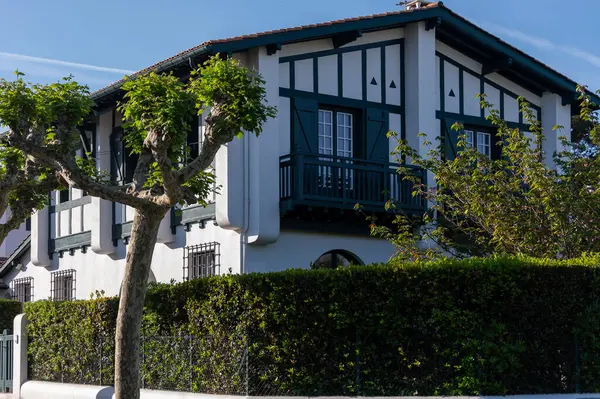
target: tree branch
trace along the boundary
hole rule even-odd
[[[233,140],[238,132],[225,128],[229,125],[226,122],[221,120],[221,116],[218,107],[213,107],[209,116],[205,120],[205,135],[199,156],[178,172],[177,176],[179,184],[185,183],[195,176],[199,173],[209,168],[214,160],[216,154],[221,146]]]
[[[25,138],[20,134],[11,128],[8,134],[8,140],[10,145],[34,157],[36,161],[56,171],[60,176],[68,185],[85,191],[94,196],[107,200],[138,208],[146,207],[156,205],[165,206],[164,198],[154,196],[149,190],[133,192],[126,192],[127,187],[105,184],[92,179],[77,167],[74,156],[66,155],[59,151],[55,151],[53,146],[44,147],[33,144],[31,140]]]
[[[138,191],[142,190],[147,180],[149,166],[152,161],[152,154],[150,150],[144,147],[139,157],[133,177],[133,183],[130,187],[130,191]]]
[[[176,203],[181,195],[181,186],[178,181],[176,173],[168,156],[168,151],[171,145],[171,139],[156,131],[149,131],[144,141],[144,147],[149,148],[155,161],[157,162],[162,175],[165,193],[173,203]]]

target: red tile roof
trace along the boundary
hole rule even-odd
[[[141,70],[131,75],[131,77],[146,73],[156,69],[176,59],[193,53],[203,48],[218,44],[229,43],[267,36],[292,32],[315,28],[335,25],[364,20],[368,20],[402,14],[417,12],[438,7],[444,5],[441,1],[432,3],[424,4],[421,8],[409,10],[402,10],[349,18],[289,28],[267,31],[251,34],[232,37],[223,39],[209,40],[191,48],[178,53],[173,56],[166,59]],[[113,87],[118,86],[123,83],[124,79],[121,79],[104,88],[92,93],[92,97],[98,97],[102,93]]]
[[[496,36],[488,32],[456,13],[444,6],[443,1],[438,1],[429,3],[424,1],[420,8],[414,8],[409,10],[403,9],[396,11],[349,18],[289,28],[268,31],[252,34],[244,35],[221,39],[207,41],[184,51],[178,53],[173,56],[141,70],[131,75],[131,77],[146,73],[153,70],[162,69],[168,69],[170,64],[195,55],[209,49],[209,46],[235,43],[250,39],[255,39],[275,35],[308,30],[318,28],[334,26],[357,21],[365,21],[388,17],[396,15],[416,13],[438,8],[442,8],[465,23],[475,28],[485,34],[492,39],[538,64],[540,66],[568,81],[573,82],[573,93],[575,90],[575,83],[568,77],[513,46]],[[106,94],[116,91],[125,80],[122,79],[104,88],[92,93],[92,98],[97,100],[102,98]],[[600,99],[593,95],[594,98]]]

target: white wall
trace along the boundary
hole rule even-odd
[[[124,272],[127,247],[120,239],[112,254],[108,255],[95,253],[88,248],[85,254],[79,249],[75,250],[73,256],[66,251],[61,259],[55,252],[50,267],[36,267],[31,263],[29,250],[20,261],[25,267],[21,270],[12,269],[3,279],[8,284],[15,278],[33,277],[34,300],[47,299],[51,296],[51,272],[72,269],[76,271],[76,299],[86,299],[97,290],[104,290],[107,297],[118,295]],[[220,273],[240,273],[239,264],[240,254],[239,233],[219,228],[212,221],[208,221],[203,229],[197,224],[192,224],[190,229],[187,233],[183,226],[179,226],[173,242],[167,244],[163,243],[156,244],[151,269],[157,281],[167,283],[173,280],[180,283],[183,279],[183,248],[187,246],[215,242],[220,243]]]
[[[19,228],[10,232],[5,239],[0,245],[0,257],[6,258],[10,256],[14,251],[23,241],[29,234],[29,233],[26,229],[25,223],[22,223]],[[10,209],[6,209],[8,210],[0,218],[0,223],[6,223],[11,214]]]
[[[22,386],[21,399],[36,399],[42,397],[49,399],[112,399],[114,391],[112,387],[55,383],[39,381],[28,381]],[[139,395],[143,399],[192,399],[196,398],[209,399],[271,399],[274,397],[262,396],[245,396],[198,394],[181,392],[141,390]],[[600,399],[600,394],[596,393],[582,393],[578,394],[554,394],[532,395],[486,396],[447,396],[446,399],[579,399],[583,398],[590,399]],[[388,399],[438,399],[441,397],[413,396],[395,396]],[[283,398],[308,399],[330,399],[331,397],[280,396]],[[344,397],[340,396],[335,398],[342,399],[350,399],[350,397]]]
[[[308,268],[311,262],[315,261],[324,253],[334,250],[345,250],[355,255],[366,264],[378,262],[386,262],[394,253],[394,247],[385,240],[364,236],[359,236],[324,233],[316,233],[292,230],[284,230],[276,243],[266,246],[249,246],[247,254],[247,268],[249,273],[258,272],[279,271],[292,268]]]

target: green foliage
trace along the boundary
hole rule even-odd
[[[149,132],[153,131],[157,132],[165,139],[169,138],[172,142],[172,147],[178,149],[171,155],[178,156],[186,141],[187,133],[190,129],[190,124],[195,113],[195,100],[193,94],[186,90],[186,85],[177,77],[172,74],[158,74],[152,72],[134,79],[126,80],[122,87],[125,92],[124,100],[120,105],[119,109],[123,114],[126,144],[134,154],[141,154],[144,141]]]
[[[116,326],[115,322],[118,308],[118,300],[112,299],[94,299],[96,300],[65,302],[39,301],[25,304],[25,312],[31,322],[28,326],[29,344],[28,343],[29,360],[34,366],[30,367],[30,378],[39,380],[68,381],[80,383],[101,385],[111,383],[114,377],[114,333]]]
[[[23,312],[23,308],[22,303],[18,301],[8,300],[4,299],[0,299],[0,333],[5,330],[12,331],[13,327],[13,323],[14,317]]]
[[[220,115],[225,116],[218,121],[227,125],[226,130],[231,130],[240,135],[245,131],[260,134],[262,130],[262,125],[270,118],[276,116],[276,108],[272,106],[267,106],[263,103],[266,93],[264,86],[264,81],[260,75],[249,70],[238,61],[232,58],[222,60],[218,54],[208,60],[195,74],[198,77],[190,82],[189,92],[195,96],[197,107],[203,111],[207,109],[216,109]]]
[[[401,212],[397,222],[400,228],[396,229],[379,226],[372,233],[389,238],[398,249],[399,256],[412,259],[430,258],[432,254],[411,250],[422,240],[437,243],[439,257],[445,251],[457,256],[488,256],[495,254],[538,256],[554,258],[574,258],[583,254],[600,252],[600,180],[600,159],[583,144],[572,144],[562,140],[563,149],[554,155],[555,168],[547,165],[543,144],[546,135],[560,134],[560,126],[555,127],[556,132],[542,132],[541,124],[525,100],[520,98],[521,112],[529,126],[527,134],[517,128],[509,127],[483,95],[480,105],[489,112],[487,118],[497,130],[491,150],[491,159],[467,144],[463,126],[459,122],[443,134],[439,144],[424,157],[402,140],[393,155],[410,157],[412,163],[433,172],[437,186],[427,187],[416,183],[414,194],[423,198],[429,204],[429,212],[417,222],[427,227],[407,233],[408,222]],[[593,126],[589,135],[592,141],[598,135],[598,116],[591,110],[589,100],[582,90],[582,108],[581,119]],[[452,135],[458,136],[456,157],[447,157],[446,147]],[[414,179],[409,174],[403,174],[405,179]]]
[[[599,318],[600,289],[597,256],[563,261],[539,260],[528,258],[505,258],[456,260],[364,266],[332,270],[291,270],[277,273],[227,276],[193,280],[179,284],[155,284],[148,292],[143,323],[142,372],[146,387],[245,394],[245,352],[248,348],[248,394],[295,395],[393,396],[402,395],[488,395],[574,392],[577,385],[585,392],[599,391],[596,376],[600,369]],[[42,301],[25,305],[31,324],[30,369],[35,379],[98,383],[101,368],[103,383],[111,383],[112,372],[111,349],[116,309],[114,298],[60,303]]]
[[[159,142],[166,142],[166,148],[157,151],[166,151],[173,170],[193,161],[186,146],[186,139],[192,128],[193,117],[205,113],[206,127],[210,126],[212,137],[203,139],[219,142],[226,142],[246,132],[259,135],[267,119],[276,115],[276,108],[266,105],[264,82],[260,75],[248,69],[232,58],[224,59],[217,55],[212,57],[199,68],[193,71],[189,80],[184,82],[172,74],[158,74],[154,72],[128,80],[122,85],[126,95],[118,107],[123,115],[126,145],[133,154],[140,154],[149,147],[147,138],[150,132],[160,137]],[[206,205],[204,201],[214,190],[214,176],[211,170],[204,170],[182,183],[183,187],[189,188],[196,196],[201,204]],[[164,176],[155,155],[153,160],[148,164],[144,187],[149,188],[162,186]]]
[[[46,85],[28,83],[23,78],[23,73],[16,72],[17,79],[10,81],[0,78],[0,121],[15,131],[33,130],[45,133],[46,140],[51,142],[55,139],[57,121],[69,122],[65,127],[68,132],[75,134],[75,130],[91,110],[93,103],[89,97],[89,91],[87,86],[80,85],[69,77],[63,79],[63,81]]]

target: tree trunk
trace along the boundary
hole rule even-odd
[[[151,207],[142,209],[137,209],[134,218],[129,245],[127,249],[126,268],[121,290],[116,329],[115,364],[115,399],[139,399],[140,395],[139,361],[140,333],[143,307],[147,288],[147,284],[154,248],[156,243],[159,226],[168,209],[157,207]]]

